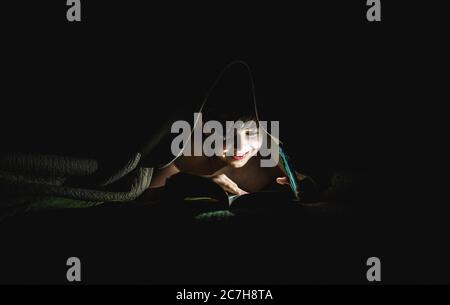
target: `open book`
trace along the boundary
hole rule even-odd
[[[263,191],[261,192],[257,192],[240,195],[229,195],[224,193],[225,196],[213,196],[215,197],[207,196],[192,196],[184,197],[182,201],[197,202],[195,203],[206,202],[209,204],[214,204],[221,207],[220,209],[230,209],[267,208],[278,208],[297,203],[296,201],[288,191]]]

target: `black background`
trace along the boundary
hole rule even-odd
[[[3,28],[3,61],[2,65],[4,100],[3,123],[15,126],[14,131],[5,135],[14,145],[25,150],[55,151],[62,150],[67,153],[100,155],[109,150],[113,138],[122,140],[125,148],[131,146],[152,130],[152,121],[157,120],[161,113],[170,112],[176,104],[195,104],[204,98],[207,90],[225,65],[233,60],[245,60],[251,67],[256,80],[257,100],[263,112],[281,119],[284,137],[301,150],[301,159],[310,164],[324,164],[333,167],[379,168],[386,162],[405,158],[397,155],[399,147],[417,140],[426,129],[420,126],[435,103],[439,79],[426,83],[437,74],[443,63],[439,56],[445,53],[439,18],[423,21],[428,14],[426,8],[383,3],[383,22],[368,23],[365,16],[367,7],[363,0],[350,3],[311,1],[298,6],[285,4],[187,4],[153,5],[96,2],[82,3],[82,23],[66,22],[66,4],[25,2],[4,9]]]
[[[2,5],[1,121],[2,151],[34,151],[82,156],[103,156],[114,151],[119,155],[137,147],[142,138],[153,131],[163,113],[169,113],[176,104],[199,102],[223,67],[232,60],[245,60],[251,67],[255,78],[257,99],[263,111],[280,120],[282,137],[289,143],[299,163],[310,172],[328,172],[338,169],[362,171],[373,177],[374,186],[369,197],[380,199],[379,204],[386,207],[385,213],[374,222],[383,223],[383,217],[393,213],[399,217],[396,225],[401,226],[408,219],[404,234],[417,241],[402,261],[404,269],[420,260],[416,280],[432,281],[433,270],[440,270],[435,280],[443,282],[446,268],[440,268],[446,226],[446,199],[437,195],[446,185],[446,164],[438,157],[444,154],[440,146],[445,143],[445,113],[438,110],[444,102],[447,63],[443,20],[437,15],[441,8],[396,1],[382,1],[382,22],[367,22],[365,1],[311,1],[296,3],[227,2],[212,4],[207,2],[156,4],[139,2],[82,1],[82,22],[67,22],[65,1],[22,1],[18,4]],[[116,139],[124,144],[117,148]]]
[[[10,22],[4,20],[4,86],[7,99],[5,120],[16,124],[14,138],[27,148],[52,151],[66,147],[69,152],[85,154],[103,153],[113,139],[122,139],[125,147],[140,139],[130,139],[130,130],[142,130],[143,135],[151,131],[151,122],[179,103],[198,103],[223,67],[232,60],[245,60],[251,67],[256,80],[257,100],[261,110],[280,119],[285,137],[297,137],[289,143],[302,147],[302,158],[315,163],[329,162],[332,167],[343,160],[347,166],[370,167],[392,152],[398,137],[412,136],[400,133],[405,122],[411,119],[412,104],[409,98],[423,93],[417,82],[418,71],[424,63],[418,61],[418,33],[411,27],[403,9],[383,4],[383,23],[368,23],[365,18],[366,7],[363,2],[345,3],[321,2],[298,6],[283,4],[275,5],[230,3],[213,5],[204,3],[157,5],[83,3],[82,23],[69,23],[65,18],[66,5],[41,3],[25,4],[6,11],[14,16]],[[53,139],[59,142],[55,147]]]

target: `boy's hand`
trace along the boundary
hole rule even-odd
[[[276,178],[276,182],[279,184],[284,185],[290,185],[289,180],[288,178],[284,176],[285,177],[280,177]],[[296,171],[296,173],[295,171],[298,180],[300,181],[306,178],[307,177],[303,175]]]
[[[220,186],[226,191],[233,194],[240,195],[246,194],[249,193],[239,188],[237,184],[232,180],[224,174],[219,174],[214,176],[209,177],[211,180]]]

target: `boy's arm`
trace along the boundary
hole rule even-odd
[[[166,182],[166,179],[180,172],[176,166],[172,162],[171,164],[164,168],[157,170],[156,174],[153,176],[150,184],[150,188],[156,188],[160,187],[165,186]]]

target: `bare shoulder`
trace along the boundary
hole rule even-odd
[[[150,188],[155,188],[164,186],[166,182],[166,179],[179,172],[179,170],[174,163],[172,163],[167,166],[163,168],[157,170],[152,178],[150,185]]]
[[[208,157],[202,156],[181,156],[174,161],[175,166],[182,172],[197,175],[206,175],[211,174],[211,166]]]

